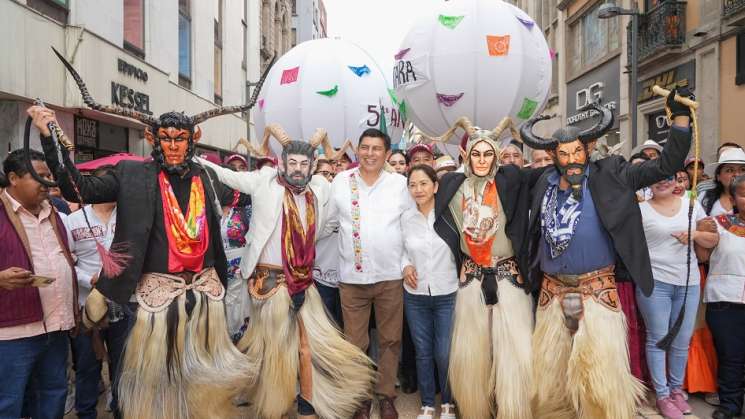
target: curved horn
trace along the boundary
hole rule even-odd
[[[323,147],[324,154],[328,160],[335,160],[338,158],[337,154],[341,154],[335,151],[329,140],[327,131],[323,129],[319,128],[311,137],[309,141],[312,147],[317,148],[319,145]]]
[[[601,114],[601,120],[593,127],[581,132],[578,136],[578,138],[582,143],[586,144],[604,135],[614,124],[614,119],[613,112],[609,109],[600,105],[599,101],[594,101],[580,110],[583,111],[593,109],[597,111]]]
[[[276,59],[276,54],[267,67],[259,80],[255,86],[254,91],[248,103],[238,106],[218,107],[195,115],[191,118],[194,125],[196,125],[208,119],[219,116],[229,114],[241,112],[245,112],[253,108],[256,103],[262,87]]]
[[[473,134],[476,130],[476,129],[470,120],[466,117],[460,117],[453,125],[453,126],[440,136],[434,137],[429,136],[418,130],[411,138],[421,138],[430,142],[446,142],[454,135],[458,128],[462,128],[469,136]]]
[[[236,144],[233,148],[232,151],[237,151],[238,147],[241,145],[243,145],[246,150],[249,151],[250,151],[251,145],[249,141],[245,138],[240,138]]]
[[[541,121],[551,119],[552,115],[541,115],[525,122],[520,129],[520,136],[522,141],[530,147],[534,149],[547,150],[555,148],[558,142],[553,139],[548,139],[538,136],[533,133],[533,128],[535,124]]]
[[[149,115],[129,109],[112,106],[102,105],[95,101],[90,94],[86,85],[79,74],[70,63],[66,60],[62,54],[52,47],[53,51],[62,62],[73,78],[78,86],[84,103],[90,108],[97,111],[118,115],[138,120],[143,123],[149,126],[158,123],[158,119]]]
[[[510,128],[514,133],[513,123],[510,117],[505,117],[500,121],[499,125],[492,130],[492,135],[493,133],[494,137],[498,139],[502,133],[505,129]]]

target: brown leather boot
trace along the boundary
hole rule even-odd
[[[380,411],[380,415],[381,419],[398,419],[399,417],[398,413],[395,407],[394,400],[393,398],[385,397],[380,399],[379,403]]]
[[[369,419],[371,418],[371,414],[372,400],[368,400],[363,403],[363,404],[357,411],[353,417],[353,419]]]

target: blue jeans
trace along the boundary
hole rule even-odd
[[[67,331],[59,331],[26,338],[0,341],[0,418],[21,418],[24,401],[24,396],[28,387],[28,413],[35,419],[57,419],[63,417],[67,391],[67,360],[69,347]]]
[[[447,380],[451,333],[456,298],[456,293],[438,296],[416,295],[404,291],[404,308],[416,352],[416,364],[418,383],[421,398],[422,406],[434,406],[435,392],[435,363],[437,367],[439,383],[442,389],[441,396],[442,403],[451,403],[450,389]]]
[[[735,416],[741,414],[743,407],[743,396],[745,392],[745,382],[742,378],[745,374],[745,304],[721,302],[707,304],[706,319],[712,334],[719,364],[717,381],[719,390],[720,408],[727,411]]]
[[[79,419],[95,419],[97,414],[96,409],[99,393],[99,387],[102,365],[101,361],[97,360],[93,347],[93,339],[92,334],[81,333],[71,340],[75,373],[75,409]],[[129,310],[124,309],[124,318],[116,322],[110,324],[108,328],[100,331],[101,338],[106,344],[109,361],[109,377],[112,384],[112,402],[110,406],[113,412],[118,412],[118,396],[116,390],[119,374],[119,364],[127,337],[134,317]]]
[[[331,316],[331,319],[336,322],[340,329],[343,330],[343,322],[339,289],[321,284],[317,281],[315,281],[315,285],[328,312]]]
[[[665,336],[676,319],[684,300],[685,286],[678,286],[665,283],[655,280],[653,294],[649,297],[644,296],[639,287],[636,291],[637,305],[644,319],[647,333],[646,340],[646,357],[654,388],[658,399],[668,397],[671,391],[682,387],[686,369],[690,341],[693,334],[700,295],[700,288],[698,284],[689,286],[684,317],[680,331],[674,339],[670,348],[667,352],[657,347],[657,342]]]

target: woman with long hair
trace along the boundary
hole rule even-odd
[[[700,291],[698,263],[694,253],[690,253],[690,273],[687,269],[689,240],[701,244],[715,234],[694,230],[689,238],[688,231],[689,198],[674,195],[675,175],[651,185],[653,198],[639,204],[650,257],[655,289],[649,297],[637,289],[637,303],[645,321],[647,333],[646,346],[646,357],[657,399],[657,407],[665,418],[678,419],[691,412],[682,389],[690,341],[695,323]],[[669,332],[679,315],[684,315],[682,324],[669,349],[664,349],[658,344]],[[703,219],[705,215],[699,204],[694,202],[694,222]],[[680,273],[689,272],[688,278]]]
[[[714,178],[715,186],[714,188],[705,192],[701,199],[701,203],[707,214],[711,216],[715,216],[727,213],[732,213],[733,208],[732,199],[729,192],[729,186],[732,180],[737,176],[745,175],[745,151],[738,148],[731,148],[722,152],[717,163],[706,166],[706,172]]]
[[[717,382],[719,389],[720,405],[712,415],[713,419],[731,419],[742,413],[744,388],[742,379],[745,372],[745,251],[745,175],[740,175],[731,182],[728,193],[732,198],[734,210],[732,214],[723,214],[713,217],[716,224],[717,234],[713,242],[697,244],[697,250],[702,258],[709,257],[710,269],[708,279],[704,293],[704,300],[707,304],[706,319],[712,333],[719,362]]]
[[[441,419],[456,419],[447,380],[451,333],[458,281],[457,269],[454,256],[443,239],[438,236],[433,227],[435,219],[435,194],[438,188],[438,179],[435,170],[427,165],[416,165],[408,173],[408,188],[417,206],[409,209],[402,217],[402,225],[407,264],[404,269],[404,308],[416,353],[417,376],[422,405],[417,419],[433,419],[435,413],[434,406],[436,386],[435,365],[441,390]]]

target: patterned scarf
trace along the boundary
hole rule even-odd
[[[724,214],[714,217],[720,225],[726,230],[735,235],[739,237],[745,237],[745,222],[742,221],[737,214]]]
[[[462,226],[464,240],[469,250],[472,259],[481,266],[492,266],[492,248],[496,233],[500,227],[498,220],[499,212],[499,201],[495,182],[493,179],[483,184],[483,192],[474,189],[467,181],[461,205],[463,217]]]
[[[167,176],[162,170],[158,177],[162,201],[166,233],[169,245],[168,270],[173,273],[185,271],[199,272],[203,269],[204,255],[208,247],[209,231],[206,214],[206,201],[204,188],[200,176],[192,176],[189,200],[186,217],[184,217]]]
[[[558,196],[559,184],[549,186],[543,199],[541,209],[541,223],[544,237],[550,248],[552,258],[558,257],[568,248],[581,216],[583,204],[583,200],[577,201],[571,193],[561,208],[557,208],[558,202]]]
[[[312,274],[315,258],[315,237],[316,231],[314,199],[313,193],[309,190],[304,193],[306,204],[306,218],[307,232],[303,227],[293,194],[290,189],[285,189],[283,205],[281,239],[281,247],[283,270],[287,280],[288,290],[291,296],[304,291],[312,282]]]

